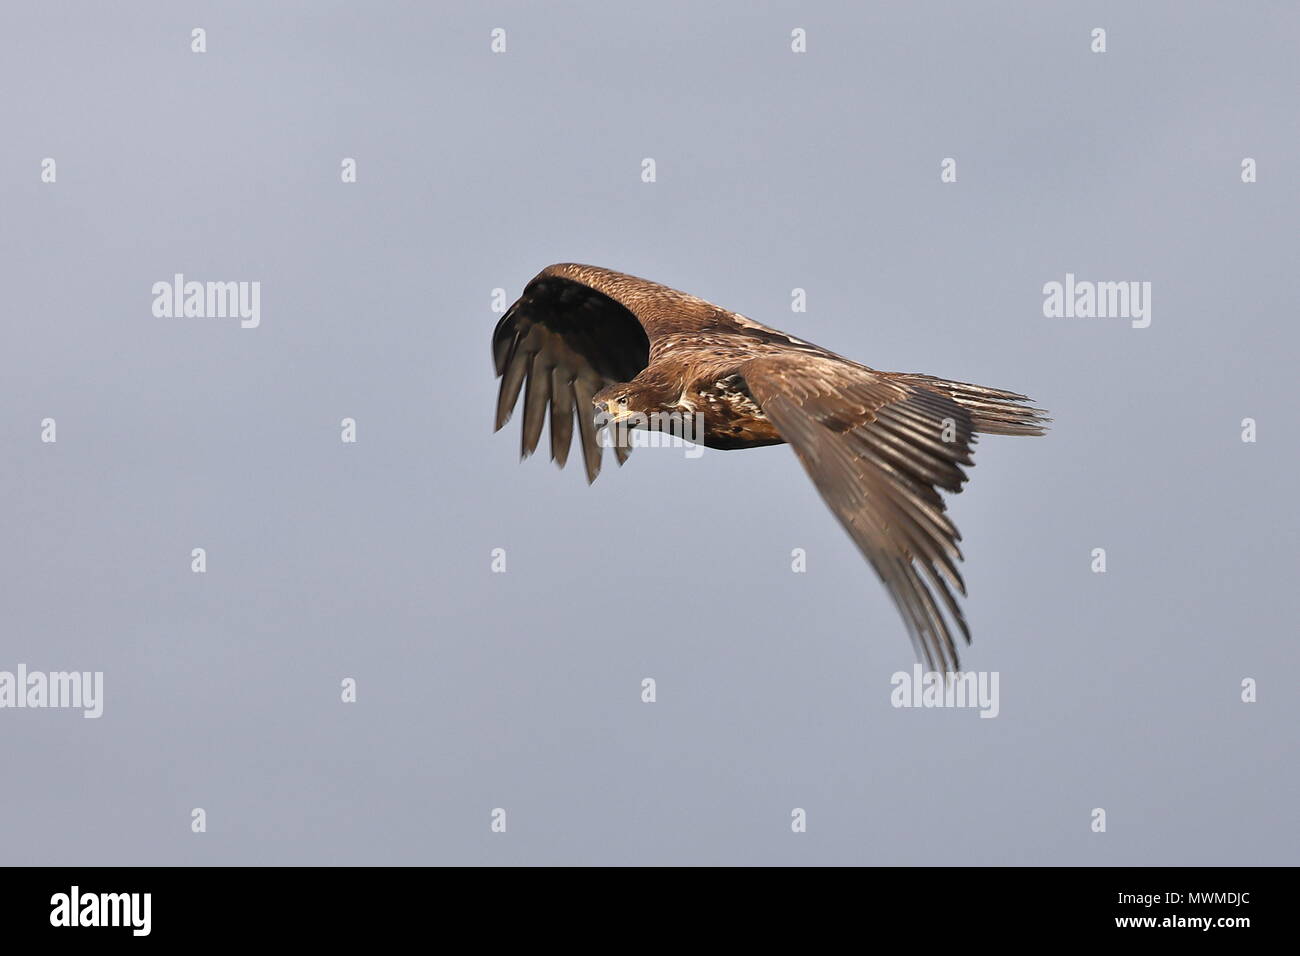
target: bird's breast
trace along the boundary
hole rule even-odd
[[[721,449],[735,449],[783,443],[783,439],[759,406],[750,395],[737,375],[714,382],[701,383],[692,397],[696,413],[703,416],[704,443],[707,447]]]

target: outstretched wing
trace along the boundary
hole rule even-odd
[[[969,644],[970,632],[952,590],[966,594],[958,568],[960,534],[947,516],[938,488],[957,493],[966,479],[962,466],[972,465],[973,414],[950,396],[895,375],[873,371],[837,357],[792,353],[750,360],[741,370],[751,394],[803,463],[821,495],[884,582],[901,613],[916,648],[931,669],[958,670],[959,662],[952,630],[954,624]]]
[[[573,435],[573,421],[576,414],[588,481],[595,480],[602,458],[593,423],[592,396],[606,385],[632,380],[649,363],[651,328],[638,316],[637,279],[592,267],[556,264],[534,278],[496,326],[492,342],[496,373],[501,380],[494,427],[499,430],[509,419],[523,390],[522,457],[536,450],[549,406],[551,457],[562,467],[566,463]],[[629,450],[616,448],[621,463]]]

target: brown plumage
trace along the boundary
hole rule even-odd
[[[523,391],[522,454],[536,450],[549,407],[551,456],[562,467],[568,458],[575,414],[588,481],[594,481],[602,461],[596,421],[656,424],[684,414],[703,417],[703,444],[728,450],[789,442],[828,505],[886,585],[918,651],[931,669],[957,671],[959,664],[950,619],[969,643],[970,633],[953,591],[966,594],[958,567],[960,537],[937,489],[960,492],[977,434],[1042,435],[1049,420],[1020,394],[921,375],[874,370],[690,295],[641,279],[591,265],[557,264],[542,270],[500,320],[493,334],[494,361],[501,381],[495,428],[504,426]],[[614,446],[620,464],[630,451],[626,444]]]

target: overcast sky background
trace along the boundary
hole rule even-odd
[[[3,613],[0,669],[104,671],[104,717],[54,710],[0,710],[0,862],[20,864],[1295,864],[1299,859],[1296,417],[1299,8],[1289,3],[1210,4],[340,3],[6,4],[0,16],[0,252],[6,265],[0,388]],[[665,282],[882,369],[920,371],[1029,393],[1056,418],[1046,439],[985,438],[952,515],[964,534],[972,669],[1000,672],[1001,714],[891,708],[889,676],[915,660],[896,609],[785,447],[700,456],[647,448],[587,487],[579,468],[518,461],[518,421],[492,435],[491,299],[555,261],[591,262]],[[1087,280],[1152,282],[1152,322],[1043,318],[1041,287],[1069,271]],[[152,316],[152,283],[186,278],[262,282],[261,322]],[[340,183],[341,158],[357,158],[359,182]],[[939,183],[942,158],[957,158],[958,183]],[[190,53],[191,28],[206,28],[208,53]],[[508,53],[489,52],[491,28],[507,30]],[[508,573],[490,573],[491,549],[506,548]],[[492,808],[508,810],[507,833],[489,832]],[[207,548],[208,573],[190,572],[193,547]],[[358,443],[339,441],[343,417],[357,419]],[[790,52],[792,28],[807,29],[808,53]],[[42,158],[57,159],[57,184],[40,182]],[[1245,156],[1258,160],[1258,183],[1239,181]],[[1240,441],[1242,418],[1258,420],[1258,443]],[[1108,30],[1108,53],[1089,52],[1096,26]],[[342,678],[357,679],[358,702],[340,702]],[[807,550],[808,573],[791,573],[791,549]],[[39,441],[44,417],[57,419],[57,444]],[[791,313],[792,288],[807,289],[808,312]],[[1108,573],[1090,572],[1094,547],[1107,549]],[[640,182],[642,158],[657,160],[658,182]],[[658,702],[641,703],[642,678],[657,680]],[[1257,704],[1239,700],[1246,677],[1259,681]],[[791,833],[793,807],[807,810],[808,832]],[[207,833],[191,833],[192,808],[207,811]],[[1090,832],[1094,807],[1107,810],[1107,833]]]

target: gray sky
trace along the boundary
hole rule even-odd
[[[105,712],[0,709],[0,863],[469,863],[1296,864],[1298,856],[1295,420],[1299,10],[1292,4],[700,4],[646,4],[8,4],[0,16],[2,252],[8,266],[0,386],[5,604],[0,669],[103,671]],[[595,262],[686,290],[879,368],[918,371],[1027,392],[1056,418],[1046,439],[985,438],[952,515],[964,534],[972,669],[1000,673],[1000,713],[891,707],[890,676],[915,660],[897,611],[785,447],[700,456],[646,448],[587,488],[578,468],[518,461],[518,422],[492,435],[491,300],[554,261]],[[1065,277],[1152,283],[1152,321],[1044,318],[1042,286]],[[261,282],[261,322],[153,316],[153,282],[187,279]],[[190,52],[191,28],[207,29],[207,53]],[[807,54],[790,52],[792,28],[807,29]],[[943,158],[957,159],[957,183],[939,183]],[[1241,183],[1242,158],[1258,161],[1258,183]],[[357,159],[358,182],[340,182],[342,158]],[[507,549],[507,573],[490,572],[491,549]],[[791,549],[807,550],[808,573],[791,573]],[[1092,28],[1107,29],[1107,53],[1090,52]],[[507,833],[489,832],[494,807],[508,811]],[[342,418],[357,420],[358,442],[340,442]],[[357,680],[358,702],[340,702],[342,678]],[[507,53],[489,51],[492,28],[506,29]],[[794,287],[807,289],[808,312],[790,312]],[[1258,680],[1258,702],[1241,702],[1242,679]],[[194,547],[207,549],[207,573],[190,572]],[[656,159],[657,182],[640,182],[642,158]],[[57,443],[40,441],[42,419],[57,420]],[[207,833],[190,832],[194,807],[207,811]],[[807,810],[807,833],[790,831],[794,807]],[[1258,441],[1240,441],[1244,417],[1258,421]],[[57,160],[57,182],[41,182],[43,158]]]

